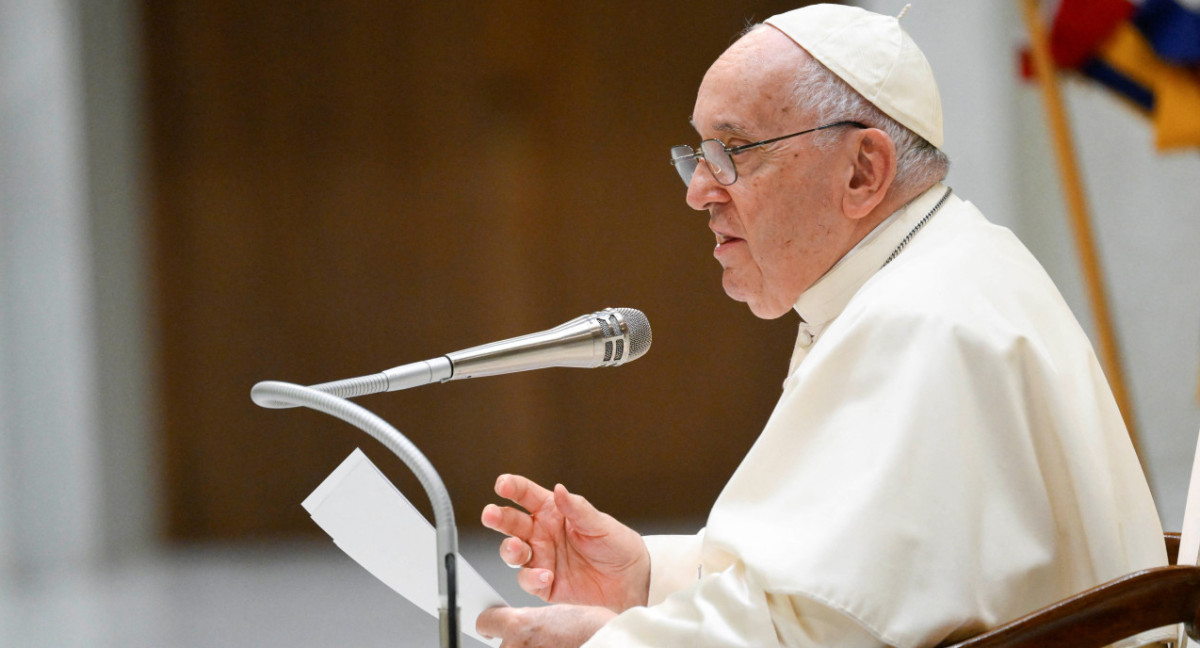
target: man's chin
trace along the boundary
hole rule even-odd
[[[761,319],[768,320],[777,319],[791,310],[791,305],[779,305],[771,303],[755,295],[750,294],[726,283],[724,286],[727,296],[736,301],[747,304],[752,314]]]
[[[747,302],[752,313],[758,318],[766,320],[772,320],[780,318],[791,310],[791,306],[770,306],[770,307],[752,302]]]

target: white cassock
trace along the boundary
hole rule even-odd
[[[962,639],[1126,573],[1166,563],[1162,531],[1148,487],[1111,392],[1086,336],[1044,270],[1011,232],[988,222],[974,206],[952,195],[915,235],[908,236],[948,189],[939,183],[888,219],[797,300],[801,331],[780,400],[764,430],[711,509],[706,529],[696,536],[647,536],[652,562],[650,606],[625,611],[593,637],[588,648],[745,646],[918,647]],[[1170,631],[1138,637],[1130,646],[1172,638]]]

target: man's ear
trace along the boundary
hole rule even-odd
[[[854,132],[857,149],[853,152],[852,173],[843,193],[842,207],[845,215],[853,219],[860,219],[871,213],[884,199],[895,178],[897,156],[895,146],[890,137],[882,130],[870,128]]]

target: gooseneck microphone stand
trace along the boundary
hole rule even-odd
[[[438,567],[440,646],[444,648],[459,648],[461,635],[457,591],[456,561],[458,552],[457,533],[453,511],[448,492],[433,466],[411,442],[383,419],[360,406],[344,399],[309,387],[279,381],[263,381],[252,387],[251,396],[255,403],[264,407],[277,408],[281,402],[310,408],[334,416],[368,433],[399,457],[416,476],[430,498],[435,519]]]
[[[308,407],[341,419],[370,434],[403,460],[418,478],[429,496],[434,509],[438,554],[441,648],[458,648],[461,642],[456,576],[457,536],[452,507],[444,484],[433,467],[409,440],[377,416],[345,398],[409,388],[437,382],[551,367],[594,367],[619,366],[642,356],[650,347],[652,336],[648,320],[640,310],[626,308],[611,308],[575,318],[548,330],[450,353],[434,359],[395,367],[380,373],[306,387],[277,381],[262,381],[253,387],[251,395],[255,403],[266,408]]]

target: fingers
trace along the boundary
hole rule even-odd
[[[554,578],[553,572],[547,569],[525,568],[518,572],[516,580],[524,591],[545,601],[549,601],[552,590]]]
[[[490,528],[510,536],[500,543],[499,553],[502,560],[510,567],[521,567],[529,563],[533,556],[532,547],[527,542],[533,531],[533,519],[528,515],[510,508],[487,505],[480,519],[486,528]]]
[[[592,535],[605,532],[604,525],[608,517],[593,506],[582,496],[569,493],[564,485],[558,483],[555,487],[553,494],[556,505],[565,518],[571,521],[574,531],[587,535]]]
[[[482,635],[503,640],[502,646],[517,648],[531,648],[541,646],[580,646],[586,642],[609,621],[616,616],[615,612],[602,607],[573,605],[554,605],[526,608],[499,607],[486,610],[477,617],[476,630]]]
[[[494,489],[496,494],[515,503],[532,513],[536,513],[549,502],[553,501],[553,493],[532,481],[518,475],[505,474],[498,477]]]
[[[489,504],[484,507],[481,517],[481,522],[485,527],[499,532],[506,535],[524,538],[529,538],[533,532],[534,522],[531,516],[523,512],[510,507],[501,507],[493,504]]]
[[[507,607],[494,607],[483,611],[476,619],[476,631],[488,638],[503,637],[507,627],[511,625],[514,615],[514,609]]]
[[[501,543],[500,550],[500,555],[502,559],[508,566],[516,568],[521,567],[529,563],[533,555],[532,548],[525,542],[517,538],[510,537]]]

